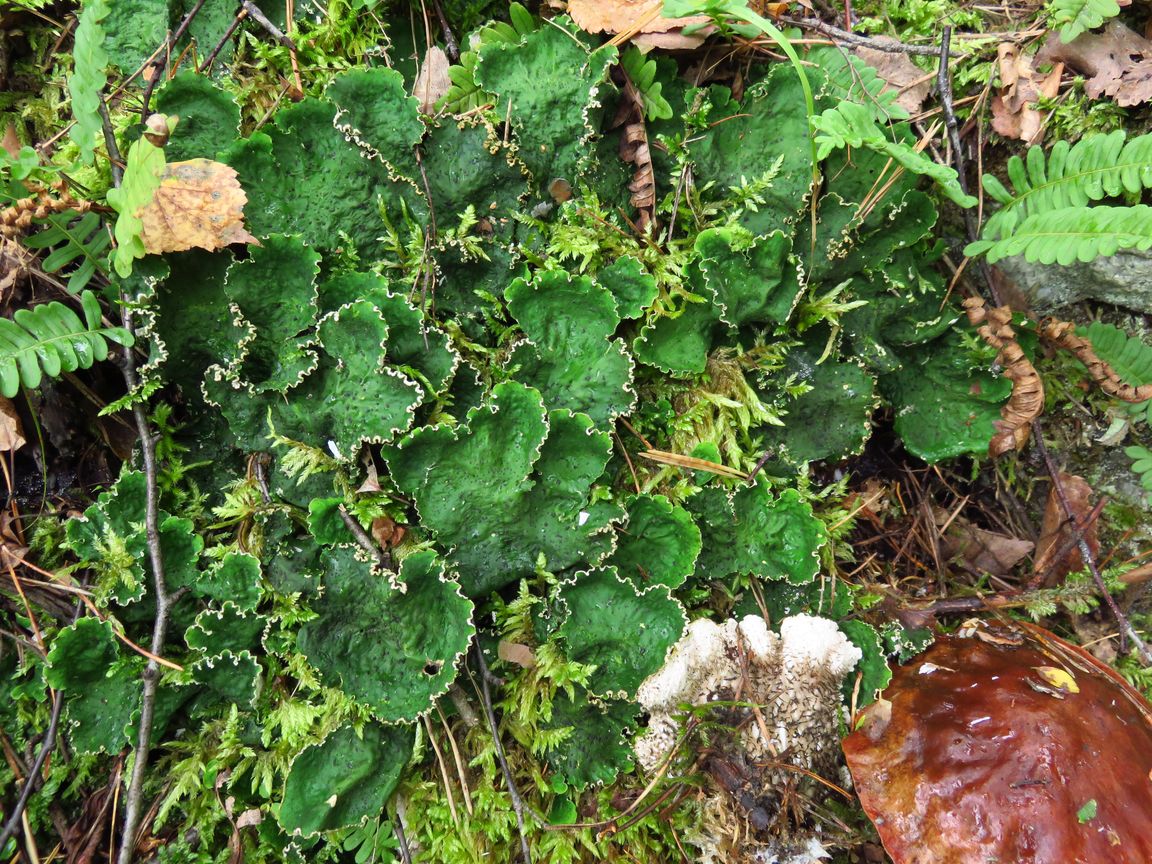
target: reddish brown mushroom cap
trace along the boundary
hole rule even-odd
[[[1085,652],[1036,627],[1023,630],[985,629],[972,638],[943,637],[910,664],[896,668],[883,700],[867,708],[857,729],[842,744],[861,801],[895,864],[1150,864],[1152,857],[1152,708],[1114,673]]]

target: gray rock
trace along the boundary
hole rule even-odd
[[[1111,256],[1103,256],[1092,261],[1068,266],[1028,263],[1020,256],[1003,259],[996,265],[1028,300],[1031,308],[1036,312],[1045,313],[1085,300],[1093,300],[1127,308],[1142,313],[1152,313],[1152,251],[1122,250]]]

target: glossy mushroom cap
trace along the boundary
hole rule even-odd
[[[1114,672],[1083,651],[1036,627],[980,629],[970,638],[943,637],[911,663],[897,668],[882,700],[870,706],[843,746],[861,801],[895,864],[1150,864],[1152,852],[1152,708]]]

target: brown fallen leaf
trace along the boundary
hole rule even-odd
[[[4,135],[0,141],[0,145],[14,160],[18,157],[21,146],[15,125],[9,122],[5,129]]]
[[[137,213],[143,224],[141,238],[147,253],[158,253],[199,248],[214,251],[235,243],[259,244],[243,225],[243,208],[247,201],[246,195],[238,182],[236,172],[229,166],[205,158],[167,164],[154,199]]]
[[[22,429],[19,417],[13,404],[10,399],[0,396],[0,452],[8,452],[18,450],[26,441],[22,433]]]
[[[1017,341],[1014,330],[1011,325],[1013,312],[1009,306],[987,308],[981,297],[970,297],[962,301],[969,321],[983,340],[998,351],[995,361],[1004,368],[1004,376],[1012,381],[1013,389],[1009,401],[1001,407],[1001,419],[993,423],[996,433],[989,442],[989,455],[995,458],[1009,452],[1021,450],[1028,441],[1031,424],[1042,412],[1044,405],[1044,390],[1041,378]]]
[[[419,101],[421,113],[430,115],[434,112],[436,104],[447,92],[451,84],[448,74],[449,61],[444,51],[437,46],[432,46],[427,52],[421,65],[413,87],[413,96]]]
[[[1112,19],[1100,34],[1084,33],[1068,44],[1061,43],[1058,32],[1053,32],[1037,56],[1037,61],[1060,61],[1088,77],[1085,83],[1085,93],[1090,97],[1111,96],[1119,106],[1132,106],[1152,100],[1152,42],[1129,28],[1118,19]]]
[[[1082,569],[1084,564],[1076,538],[1082,537],[1095,557],[1099,551],[1099,542],[1096,520],[1089,523],[1082,534],[1078,534],[1067,517],[1054,485],[1048,494],[1034,565],[1035,578],[1046,587],[1062,584],[1069,573]],[[1067,500],[1078,522],[1085,522],[1092,510],[1092,487],[1081,477],[1060,472],[1059,480]]]
[[[1057,94],[1064,67],[1063,63],[1057,62],[1047,75],[1037,73],[1029,56],[1021,53],[1019,47],[1012,43],[1001,43],[998,47],[998,62],[1001,85],[1000,92],[992,97],[993,130],[1005,137],[1022,140],[1030,144],[1039,144],[1043,138],[1043,116],[1034,106],[1041,97],[1052,98]]]
[[[689,36],[682,34],[683,28],[690,25],[708,25],[711,19],[707,16],[667,19],[658,14],[663,0],[569,0],[567,11],[578,26],[589,33],[634,34],[631,41],[639,46],[647,48],[656,47],[664,49],[691,49],[701,45],[714,28],[707,26]]]
[[[533,649],[527,645],[501,640],[498,644],[498,656],[502,661],[513,663],[527,669],[533,668],[537,665]]]
[[[950,558],[958,558],[975,571],[1000,576],[1007,576],[1015,566],[1034,549],[1032,542],[986,530],[962,519],[955,519],[944,537],[944,552]]]
[[[406,534],[406,528],[385,515],[374,519],[371,526],[371,533],[374,540],[384,549],[389,549],[401,544]]]
[[[620,159],[634,166],[633,176],[628,186],[631,193],[630,202],[637,210],[636,227],[643,232],[655,219],[655,178],[645,122],[644,110],[641,96],[625,73],[621,72],[623,80],[622,95],[612,127],[623,127],[619,147]]]
[[[856,56],[872,67],[887,84],[883,92],[897,91],[896,103],[913,115],[918,114],[922,109],[923,103],[930,91],[933,76],[926,73],[914,64],[906,54],[894,53],[863,46],[855,49]],[[881,42],[886,41],[887,37],[879,37],[874,41]]]

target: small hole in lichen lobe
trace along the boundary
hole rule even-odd
[[[436,675],[441,671],[443,664],[441,661],[430,661],[425,663],[422,671],[427,676],[432,677]]]

